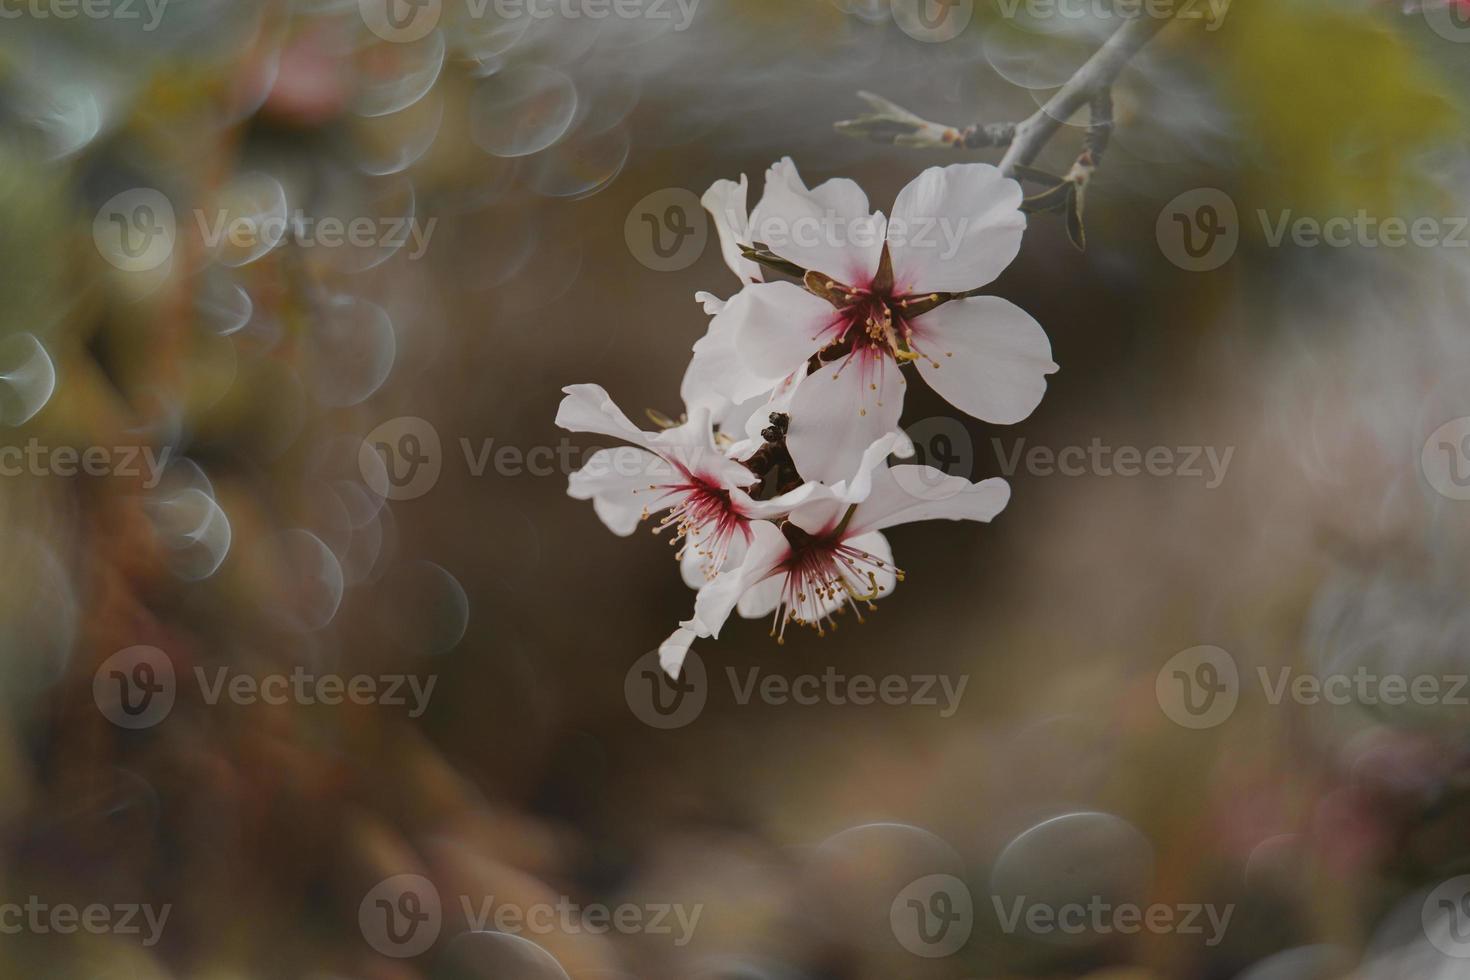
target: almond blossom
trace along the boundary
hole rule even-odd
[[[790,449],[804,475],[814,479],[837,480],[863,448],[898,426],[906,381],[901,368],[911,363],[937,393],[968,414],[994,423],[1014,423],[1031,414],[1045,392],[1047,375],[1057,370],[1045,332],[1033,318],[1003,298],[975,295],[1016,257],[1025,225],[1020,186],[987,163],[928,168],[898,194],[892,218],[870,211],[866,194],[850,179],[834,179],[809,190],[788,159],[768,171],[764,196],[747,222],[738,206],[716,224],[727,259],[746,285],[718,311],[705,338],[696,345],[693,371],[711,379],[714,390],[736,404],[773,388],[805,366],[811,368],[791,399]],[[746,265],[752,256],[803,281],[751,281]],[[742,223],[749,237],[736,263],[725,240],[739,234]],[[731,205],[735,191],[725,188],[706,199]]]
[[[733,562],[698,590],[694,613],[659,648],[663,668],[676,677],[694,638],[717,636],[733,610],[748,618],[772,617],[771,635],[782,643],[788,624],[811,627],[821,634],[836,628],[836,616],[850,609],[860,621],[863,609],[893,590],[904,574],[894,565],[891,548],[882,531],[892,526],[932,519],[991,521],[1007,504],[1010,492],[1007,482],[996,477],[976,483],[925,466],[910,464],[888,467],[885,462],[899,440],[895,433],[873,442],[850,479],[831,486],[807,483],[805,499],[797,498],[785,520],[751,523],[749,542],[739,563]],[[905,488],[919,485],[929,488],[921,499]]]
[[[671,529],[680,559],[694,559],[707,576],[714,576],[733,554],[738,559],[750,539],[752,521],[786,512],[801,496],[756,501],[744,490],[761,482],[747,467],[727,457],[717,445],[708,408],[691,409],[688,420],[655,433],[638,428],[599,385],[583,384],[565,387],[555,424],[569,431],[610,436],[631,444],[597,450],[569,480],[568,494],[576,499],[592,500],[595,513],[613,533],[626,537],[653,514],[664,512],[654,529],[656,534]]]

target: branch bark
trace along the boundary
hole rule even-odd
[[[958,148],[1007,147],[999,166],[1008,177],[1031,164],[1054,135],[1075,112],[1109,90],[1124,67],[1168,22],[1168,18],[1139,16],[1122,24],[1037,113],[1018,123],[975,124],[964,128],[928,121],[885,98],[866,92],[857,93],[874,110],[864,116],[836,123],[834,128],[845,134],[887,144],[926,148]]]
[[[1099,50],[1033,115],[1016,126],[1015,136],[1000,163],[1000,169],[1008,176],[1013,175],[1017,166],[1029,166],[1057,131],[1078,109],[1092,101],[1097,94],[1110,88],[1122,70],[1169,20],[1165,18],[1140,17],[1130,20],[1112,34]]]

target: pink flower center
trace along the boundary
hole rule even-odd
[[[771,634],[782,644],[787,623],[814,628],[820,636],[837,626],[835,616],[850,608],[862,623],[861,605],[871,609],[881,590],[878,578],[879,573],[890,573],[902,581],[903,573],[884,560],[851,545],[838,533],[818,536],[809,534],[788,523],[783,530],[791,546],[790,554],[777,570],[783,577],[780,597],[775,611]]]
[[[674,463],[678,474],[674,482],[649,487],[662,492],[659,500],[674,499],[668,511],[653,529],[656,535],[670,528],[675,529],[670,543],[678,548],[676,557],[682,559],[691,546],[703,561],[706,576],[713,577],[724,566],[733,536],[738,530],[749,539],[749,518],[740,511],[731,498],[731,494],[712,478],[693,473],[681,465]]]

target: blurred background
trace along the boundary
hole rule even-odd
[[[1469,9],[1457,1],[1241,0],[1161,6],[997,0],[714,0],[354,2],[350,0],[0,0],[0,949],[0,976],[22,978],[205,978],[841,980],[848,978],[1470,978],[1470,564]],[[595,381],[629,409],[679,414],[679,378],[708,321],[693,293],[738,288],[694,200],[717,178],[751,177],[788,154],[810,182],[852,176],[880,210],[923,167],[998,154],[884,145],[837,134],[867,90],[955,127],[1030,116],[1126,18],[1178,12],[1114,87],[1117,131],[1086,196],[1087,251],[1075,249],[1060,216],[1032,215],[1020,256],[992,288],[1042,322],[1061,368],[1036,414],[1015,427],[984,426],[913,385],[904,419],[925,461],[974,479],[1006,475],[1014,498],[993,525],[909,525],[890,534],[907,580],[863,626],[771,643],[763,623],[732,623],[718,643],[702,642],[681,688],[657,680],[647,658],[692,600],[662,540],[613,537],[565,485],[595,443],[552,426],[561,386]],[[1062,175],[1081,147],[1086,113],[1063,126],[1036,166]]]

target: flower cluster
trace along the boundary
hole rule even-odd
[[[1012,423],[1028,417],[1044,394],[1047,375],[1055,371],[1048,338],[1034,319],[1004,299],[977,294],[1015,258],[1025,226],[1020,186],[988,164],[928,168],[900,192],[890,216],[870,211],[866,195],[852,180],[836,179],[808,189],[789,158],[769,168],[761,201],[748,210],[746,181],[719,180],[702,198],[717,228],[725,261],[741,281],[741,290],[726,302],[706,292],[696,296],[713,320],[694,350],[681,390],[686,413],[655,432],[639,428],[595,385],[569,386],[556,423],[569,431],[608,435],[626,444],[598,451],[570,480],[569,495],[591,501],[600,519],[620,536],[657,514],[655,532],[672,531],[685,581],[697,591],[693,612],[660,647],[662,666],[676,676],[694,638],[716,637],[733,611],[747,618],[772,617],[772,634],[780,641],[790,623],[826,632],[846,609],[858,615],[902,580],[883,529],[925,519],[989,521],[1007,505],[1010,487],[998,478],[977,483],[921,465],[888,462],[914,453],[899,425],[909,365],[941,396],[965,413],[992,423]]]

